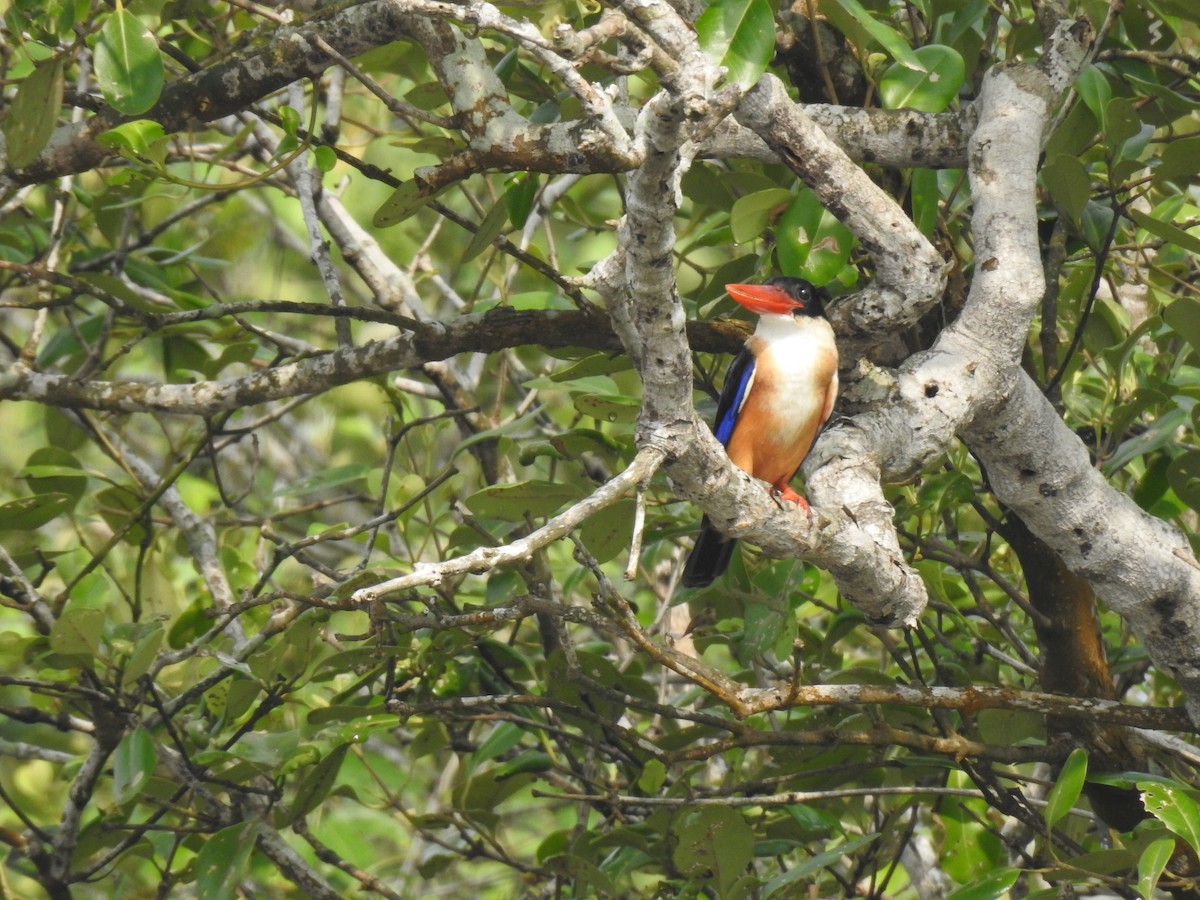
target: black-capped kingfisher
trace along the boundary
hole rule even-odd
[[[768,484],[773,497],[794,502],[807,510],[809,504],[789,485],[832,411],[838,387],[838,355],[832,328],[825,317],[819,290],[803,278],[773,277],[760,285],[726,284],[729,295],[742,306],[760,316],[756,329],[727,371],[712,430],[735,465]],[[685,587],[705,587],[727,569],[735,541],[718,533],[705,515],[693,549],[685,565],[682,582]]]

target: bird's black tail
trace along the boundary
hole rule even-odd
[[[694,546],[686,562],[681,581],[684,587],[704,587],[709,585],[728,568],[736,541],[725,537],[713,528],[707,516],[705,516]]]

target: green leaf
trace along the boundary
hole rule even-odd
[[[932,236],[936,232],[941,200],[937,171],[930,169],[917,169],[912,174],[910,185],[910,194],[913,212],[913,220],[923,235]]]
[[[494,815],[496,807],[525,788],[536,780],[536,776],[530,773],[510,775],[496,769],[488,769],[474,773],[458,795],[459,808],[476,812],[485,811],[489,814]]]
[[[910,65],[898,62],[889,67],[880,80],[880,95],[885,107],[893,109],[908,108],[930,113],[942,112],[955,99],[964,79],[965,67],[961,55],[951,47],[932,44],[918,48],[914,53],[922,68],[914,69]]]
[[[1200,135],[1173,140],[1166,146],[1161,155],[1158,166],[1154,173],[1155,181],[1179,180],[1188,182],[1200,169]]]
[[[754,834],[741,814],[733,809],[721,806],[710,806],[682,815],[683,824],[675,830],[677,845],[673,854],[673,863],[689,877],[711,880],[719,895],[724,895],[727,890],[742,874],[754,857]]]
[[[836,845],[830,845],[823,851],[805,859],[785,872],[769,880],[764,887],[762,896],[765,900],[780,890],[808,876],[836,863],[843,857],[878,839],[882,835],[870,833]]]
[[[100,609],[80,608],[69,608],[60,617],[51,628],[48,638],[49,647],[53,652],[66,656],[94,657],[99,646],[106,613]]]
[[[1179,296],[1166,307],[1162,314],[1163,320],[1195,349],[1200,351],[1200,301],[1188,296]]]
[[[347,742],[339,745],[331,752],[321,759],[304,777],[298,786],[287,816],[287,824],[297,822],[321,805],[332,789],[351,743]]]
[[[126,115],[138,115],[152,108],[158,100],[162,90],[164,78],[164,68],[155,38],[136,16],[118,4],[118,8],[107,17],[95,49],[95,75],[105,98],[114,109]]]
[[[333,148],[326,145],[318,145],[313,148],[313,155],[314,161],[318,169],[324,173],[328,173],[334,169],[338,161],[338,157],[336,152]]]
[[[369,467],[361,462],[328,468],[308,477],[287,485],[276,492],[275,497],[299,497],[325,490],[359,483],[367,477],[370,471]]]
[[[588,519],[580,528],[580,539],[589,552],[601,563],[614,559],[624,550],[630,546],[636,503],[631,499],[623,499],[599,511]]]
[[[1054,785],[1047,794],[1047,804],[1044,810],[1044,816],[1048,826],[1052,827],[1073,808],[1080,795],[1087,774],[1088,756],[1086,750],[1077,747],[1070,753]]]
[[[483,489],[465,500],[466,506],[480,518],[503,518],[512,521],[522,521],[525,516],[543,516],[553,514],[566,504],[582,499],[582,494],[575,486],[542,480],[530,480],[514,484],[498,485]]]
[[[136,119],[119,125],[100,133],[96,139],[99,144],[109,147],[128,157],[145,157],[154,158],[159,162],[158,145],[165,140],[166,133],[161,124],[155,121],[146,119]],[[119,280],[112,276],[108,277]]]
[[[235,900],[239,893],[238,887],[245,873],[261,825],[255,821],[241,823],[224,828],[208,839],[198,853],[196,864],[196,884],[198,900]]]
[[[572,398],[576,410],[584,415],[612,423],[631,423],[636,420],[641,408],[641,402],[636,398],[617,395],[579,394]]]
[[[500,722],[495,726],[470,757],[470,766],[473,768],[506,752],[518,744],[525,735],[524,729],[512,722]]]
[[[658,793],[665,782],[667,772],[664,764],[659,759],[650,759],[644,765],[638,779],[637,784],[640,790],[649,795],[654,795]]]
[[[141,498],[127,488],[115,485],[98,492],[95,496],[97,510],[106,523],[115,532],[126,528],[132,515],[141,510],[142,504]],[[140,544],[146,534],[144,525],[139,522],[131,527],[125,532],[124,539],[127,543]]]
[[[857,0],[827,0],[820,5],[831,23],[858,44],[864,46],[873,40],[881,46],[897,61],[917,71],[923,70],[923,66],[903,35],[874,18]]]
[[[1091,65],[1080,73],[1075,82],[1075,89],[1095,118],[1096,122],[1101,123],[1102,127],[1106,126],[1105,115],[1111,96],[1111,88],[1106,77],[1095,65]]]
[[[32,73],[19,84],[5,116],[3,126],[9,165],[14,169],[21,169],[36,160],[54,132],[62,104],[64,79],[64,63],[62,58],[56,57],[35,65]]]
[[[145,787],[157,763],[157,753],[153,737],[144,728],[135,728],[122,739],[113,754],[114,775],[113,780],[113,793],[115,801],[119,804],[123,804],[135,798]]]
[[[77,502],[87,489],[88,478],[75,456],[62,448],[54,446],[46,446],[34,450],[27,459],[25,464],[17,473],[17,477],[26,479],[31,490],[38,494],[55,493],[67,494]]]
[[[1200,254],[1200,239],[1187,231],[1135,208],[1128,208],[1127,212],[1137,225],[1149,232],[1189,252]]]
[[[1060,209],[1078,226],[1084,209],[1091,195],[1091,180],[1083,164],[1077,157],[1064,153],[1057,156],[1043,168],[1042,179],[1043,183]]]
[[[1105,136],[1110,146],[1116,149],[1135,136],[1141,131],[1141,121],[1137,109],[1127,98],[1117,97],[1110,100],[1105,109]]]
[[[1169,837],[1163,837],[1153,841],[1145,847],[1138,861],[1138,892],[1146,900],[1152,900],[1155,895],[1155,889],[1162,873],[1174,852],[1176,843],[1174,839]]]
[[[243,760],[275,769],[283,765],[298,749],[300,740],[298,732],[294,730],[277,732],[254,731],[243,735],[231,749],[233,755]]]
[[[106,315],[96,315],[85,318],[73,327],[66,325],[57,329],[38,353],[37,362],[38,368],[43,370],[52,366],[60,360],[82,350],[81,341],[90,342],[96,340],[106,327]]]
[[[854,236],[845,226],[823,207],[812,192],[806,189],[798,193],[781,216],[777,225],[776,248],[781,272],[792,275],[802,275],[814,284],[823,285],[835,279],[846,265],[855,243]]]
[[[482,220],[467,246],[460,261],[460,265],[464,265],[473,259],[486,249],[503,231],[509,217],[508,208],[505,202],[501,199],[495,203]]]
[[[773,213],[781,209],[792,200],[792,192],[781,188],[771,188],[740,197],[733,205],[730,216],[730,223],[734,242],[741,243],[752,241],[759,237],[767,227]]]
[[[1020,869],[1001,867],[990,871],[986,874],[952,891],[946,895],[946,900],[996,900],[1000,898],[1009,896],[1009,890],[1021,874]]]
[[[1147,811],[1164,823],[1171,831],[1186,840],[1195,851],[1200,854],[1200,805],[1180,787],[1158,783],[1142,783],[1137,786],[1142,792],[1142,798]]]
[[[420,109],[427,111],[431,111],[449,102],[448,96],[440,83],[436,81],[420,83],[408,91],[404,96],[405,100]],[[516,58],[515,51],[511,59],[515,64]]]
[[[0,506],[0,531],[28,532],[41,526],[67,512],[75,505],[76,499],[69,494],[58,492],[50,492],[7,502]]]
[[[154,622],[142,633],[129,656],[122,671],[122,686],[127,689],[136,683],[138,679],[148,672],[156,657],[165,635],[163,627],[161,622]]]
[[[775,47],[775,23],[771,4],[766,0],[714,0],[694,22],[700,46],[714,63],[726,67],[728,79],[746,90],[755,85],[770,63]]]
[[[508,217],[513,227],[519,229],[524,227],[537,195],[540,184],[539,174],[530,172],[513,175],[507,180],[504,201],[508,211]]]
[[[399,185],[393,193],[379,208],[373,218],[374,227],[385,228],[402,222],[449,188],[451,183],[432,190],[426,183],[417,179],[411,179]]]
[[[751,601],[746,603],[743,613],[744,627],[744,635],[737,648],[737,660],[744,665],[750,665],[756,656],[771,652],[783,634],[787,632],[791,617],[788,605],[783,598],[763,598],[766,602]]]
[[[1103,246],[1113,222],[1114,212],[1110,206],[1089,200],[1085,205],[1081,218],[1081,230],[1084,238],[1090,248],[1095,250]]]

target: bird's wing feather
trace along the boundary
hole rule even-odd
[[[748,348],[744,348],[734,359],[727,371],[713,426],[714,433],[721,445],[727,445],[729,441],[740,410],[749,392],[755,373],[755,358]]]

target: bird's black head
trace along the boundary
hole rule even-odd
[[[824,317],[824,301],[829,298],[824,290],[816,287],[808,281],[802,278],[787,276],[775,276],[768,279],[763,283],[782,289],[798,304],[792,311],[792,316]]]

